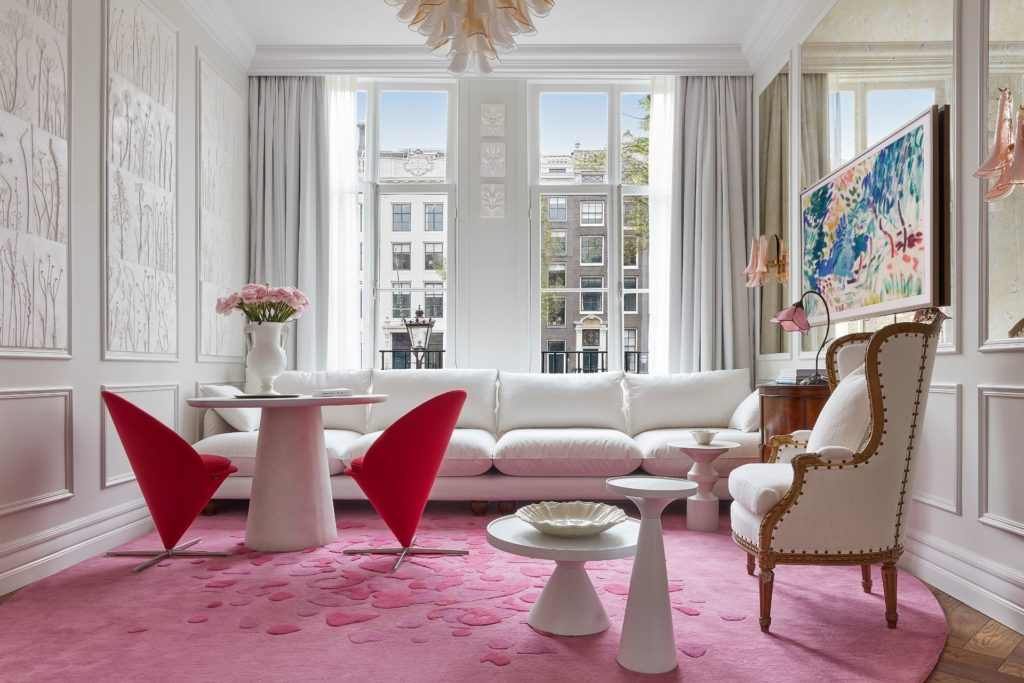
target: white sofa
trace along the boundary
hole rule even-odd
[[[333,495],[336,499],[363,499],[357,484],[342,471],[354,459],[364,454],[381,432],[408,410],[433,396],[454,388],[469,392],[431,496],[437,500],[513,500],[613,498],[603,484],[608,477],[634,473],[685,477],[693,461],[667,444],[675,440],[691,440],[687,429],[708,428],[721,430],[717,438],[742,444],[715,462],[720,478],[715,493],[728,499],[728,473],[742,464],[759,462],[756,401],[750,393],[749,370],[666,375],[640,375],[617,372],[586,374],[534,374],[455,369],[427,370],[287,372],[274,383],[278,392],[307,394],[316,389],[346,387],[357,393],[388,394],[388,401],[368,407],[334,407],[324,409],[325,437]],[[259,409],[208,410],[203,417],[203,438],[194,445],[200,453],[228,456],[239,469],[218,490],[217,498],[242,499],[249,498],[258,436]],[[201,396],[238,391],[232,387],[203,386]]]

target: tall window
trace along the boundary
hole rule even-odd
[[[444,255],[444,247],[443,243],[428,242],[424,244],[424,269],[430,271],[439,271],[443,269]]]
[[[567,234],[566,230],[551,229],[550,234],[553,246],[553,255],[557,257],[565,257],[567,254]]]
[[[605,205],[603,201],[582,201],[580,204],[580,226],[602,226],[605,224],[604,213]]]
[[[444,204],[440,203],[431,202],[424,204],[425,214],[425,231],[435,232],[444,230]]]
[[[392,310],[391,314],[392,318],[406,318],[411,317],[411,292],[409,290],[412,284],[405,282],[393,282],[392,287],[396,290],[392,294]]]
[[[551,288],[564,288],[566,285],[566,263],[551,263],[548,268],[547,286]]]
[[[549,197],[547,206],[548,212],[548,220],[555,222],[565,222],[568,216],[567,209],[567,197]]]
[[[392,270],[399,271],[407,271],[411,269],[411,243],[392,243]]]
[[[392,205],[392,230],[396,232],[410,232],[412,225],[411,203],[396,203]]]
[[[585,236],[580,238],[580,265],[603,265],[604,261],[604,236]]]
[[[603,300],[604,296],[601,291],[604,285],[604,277],[595,276],[585,276],[580,278],[580,289],[584,290],[581,294],[581,302],[580,313],[602,313],[604,310]],[[585,291],[591,289],[598,291]]]
[[[425,285],[426,290],[424,294],[424,312],[427,317],[439,319],[444,317],[444,294],[443,290],[444,286],[442,282],[426,282]]]
[[[624,276],[623,281],[623,287],[624,291],[623,298],[623,313],[638,313],[638,303],[636,290],[638,289],[638,276]]]

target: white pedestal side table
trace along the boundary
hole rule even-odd
[[[325,544],[338,540],[325,446],[321,407],[361,405],[386,401],[386,395],[354,395],[346,397],[246,398],[195,398],[187,400],[190,406],[202,408],[262,408],[251,494],[246,524],[245,546],[251,549],[269,552],[291,551]]]
[[[683,479],[665,477],[627,476],[608,479],[606,485],[609,491],[626,496],[636,504],[641,514],[641,522],[619,647],[618,662],[625,668],[636,672],[652,674],[673,671],[677,666],[676,653],[661,521],[661,513],[672,500],[692,496],[697,490],[697,484]]]
[[[587,561],[618,559],[632,556],[636,550],[640,521],[629,519],[595,536],[572,538],[558,537],[544,534],[512,514],[492,521],[487,528],[487,540],[496,548],[516,555],[556,561],[556,565],[529,614],[527,622],[533,628],[556,635],[579,636],[599,633],[609,628],[610,621],[584,567]]]
[[[689,480],[698,484],[698,492],[687,499],[686,523],[689,530],[711,532],[719,530],[719,499],[713,492],[713,488],[720,478],[712,462],[721,455],[741,445],[737,443],[725,441],[714,441],[706,446],[689,441],[669,442],[669,447],[678,449],[687,454],[693,461],[693,465],[687,474]]]

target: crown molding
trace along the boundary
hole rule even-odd
[[[831,6],[835,0],[771,0],[762,3],[757,15],[745,35],[741,44],[742,51],[752,70],[756,71],[772,49],[782,39],[794,22],[804,15],[807,8],[817,8],[819,14],[824,6]]]
[[[952,71],[954,56],[954,47],[951,41],[909,43],[895,42],[847,43],[805,43],[802,48],[801,61],[803,71],[809,73],[816,72],[850,74],[861,72],[875,76],[881,74],[903,75],[910,74],[934,73],[948,76]]]
[[[242,28],[233,12],[220,3],[207,0],[181,0],[186,8],[214,38],[218,40],[224,49],[243,70],[248,70],[257,49],[255,38]]]
[[[583,45],[561,46],[523,45],[503,56],[492,77],[658,75],[751,75],[751,68],[739,45]],[[306,75],[329,74],[426,76],[448,76],[445,60],[432,54],[425,46],[261,46],[257,47],[249,69],[250,75]]]

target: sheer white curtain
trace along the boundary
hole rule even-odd
[[[328,132],[330,203],[329,212],[329,301],[326,366],[330,369],[352,369],[361,367],[360,277],[359,220],[357,162],[358,139],[356,102],[357,88],[355,78],[346,76],[334,76],[326,78],[326,93]]]

